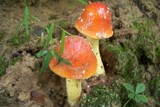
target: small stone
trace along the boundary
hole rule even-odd
[[[29,99],[30,97],[30,95],[29,94],[24,92],[20,92],[18,98],[20,101],[25,101]]]
[[[38,90],[34,90],[36,91],[33,91],[29,94],[31,94],[31,100],[32,100],[38,104],[43,104],[45,100],[44,96],[45,98],[45,95],[41,94],[43,93]]]

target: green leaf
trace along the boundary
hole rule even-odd
[[[47,54],[48,51],[47,50],[43,50],[41,51],[36,54],[37,59],[38,58],[41,57]]]
[[[55,51],[56,50],[51,49],[50,51],[52,56],[55,57],[58,62],[60,61],[60,57],[59,56]]]
[[[29,22],[29,17],[28,19],[29,15],[29,10],[27,4],[25,7],[25,11],[24,14],[25,12],[24,17],[24,23],[27,35],[29,35],[29,26],[28,28]]]
[[[145,85],[142,83],[138,83],[140,84],[137,84],[135,93],[138,94],[144,91],[145,89]]]
[[[133,99],[135,97],[135,93],[129,93],[128,96],[128,98]]]
[[[77,0],[80,2],[85,5],[87,5],[88,4],[86,0]]]
[[[63,30],[61,39],[60,44],[60,48],[58,54],[61,56],[63,54],[65,42],[65,31]]]
[[[128,83],[124,83],[123,85],[126,89],[127,90],[130,92],[134,93],[134,90],[132,85]]]
[[[136,102],[140,102],[147,103],[148,101],[147,97],[145,95],[141,95],[137,94],[134,99]]]
[[[45,50],[49,45],[50,41],[52,40],[52,36],[54,29],[54,24],[51,24],[50,28],[49,29],[48,33],[44,47]]]
[[[68,65],[72,65],[69,61],[63,58],[61,58],[60,62],[65,64]]]
[[[52,56],[50,52],[48,52],[45,56],[43,62],[42,61],[42,66],[40,71],[40,75],[42,73],[44,73],[44,72],[48,67],[50,60]]]

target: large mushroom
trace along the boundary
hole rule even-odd
[[[81,93],[81,79],[89,78],[90,77],[95,74],[97,66],[97,61],[96,57],[93,52],[90,44],[84,38],[77,36],[67,36],[65,40],[64,49],[63,53],[61,57],[65,59],[71,63],[71,65],[68,65],[64,63],[60,62],[57,61],[55,57],[52,58],[49,65],[50,69],[56,74],[62,77],[66,78],[66,87],[68,99],[68,101],[71,106],[75,104],[76,104],[80,97]],[[57,53],[58,52],[60,47],[59,43],[55,49]]]
[[[99,2],[96,2],[89,4],[83,11],[79,18],[75,21],[75,26],[78,31],[87,36],[87,39],[91,44],[93,48],[93,50],[97,58],[98,64],[97,68],[96,75],[100,75],[101,74],[105,75],[105,72],[103,64],[101,58],[99,50],[99,39],[103,39],[111,37],[113,34],[112,28],[111,15],[110,11],[108,7],[106,7],[106,5]]]

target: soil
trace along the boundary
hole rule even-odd
[[[76,35],[80,33],[74,28],[74,20],[78,17],[82,10],[85,6],[79,2],[72,0],[29,0],[28,3],[30,15],[37,17],[41,21],[37,21],[30,17],[30,24],[29,22],[30,30],[30,37],[29,41],[26,40],[15,43],[14,38],[17,34],[21,36],[25,33],[23,28],[18,32],[18,28],[22,21],[24,14],[24,2],[20,0],[0,0],[0,56],[5,58],[6,66],[5,73],[0,79],[0,107],[69,107],[69,104],[67,102],[67,98],[65,86],[65,79],[60,77],[56,75],[48,68],[45,73],[39,76],[39,72],[42,64],[42,58],[36,59],[35,55],[40,49],[39,41],[41,32],[44,32],[46,35],[45,27],[52,22],[55,22],[69,32]],[[110,8],[112,14],[113,26],[114,34],[112,38],[105,40],[108,41],[114,41],[118,43],[122,43],[131,36],[136,37],[140,31],[130,28],[137,21],[143,22],[144,18],[148,18],[154,22],[153,31],[157,40],[160,40],[160,35],[159,31],[160,25],[160,0],[102,0],[100,1],[104,3]],[[83,93],[89,93],[92,88],[99,84],[103,85],[108,86],[114,81],[119,80],[119,75],[117,62],[118,60],[112,53],[102,47],[105,47],[102,40],[102,43],[100,44],[102,57],[108,77],[99,77],[98,79],[94,79],[84,80],[83,85]],[[143,75],[147,82],[152,80],[155,75],[160,75],[159,71],[160,71],[158,64],[160,65],[160,62],[157,62],[156,69],[153,64],[146,65],[150,67],[147,68],[149,72]],[[55,43],[59,40],[61,36],[61,32],[59,29],[55,29],[53,36]],[[146,106],[155,107],[155,100],[151,98]],[[8,64],[11,60],[18,57],[22,58],[14,64]],[[118,100],[119,104],[113,106],[121,106],[120,101]],[[99,0],[91,0],[94,2]],[[91,88],[87,88],[88,85]]]

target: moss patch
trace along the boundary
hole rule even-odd
[[[107,87],[108,86],[97,86],[93,89],[92,90],[89,94],[83,97],[80,103],[80,107],[106,107],[117,106],[119,107],[120,105],[120,98],[119,94],[120,94],[119,92],[120,84],[117,84],[115,81],[111,86]]]
[[[159,99],[157,95],[159,95],[159,86],[157,85],[160,81],[159,76],[160,78],[160,72],[159,74],[160,67],[159,69],[160,61],[159,62],[160,54],[160,50],[159,35],[153,31],[154,22],[148,19],[141,19],[143,20],[137,22],[133,24],[132,29],[136,29],[140,32],[136,35],[132,35],[132,37],[128,39],[129,38],[123,38],[120,40],[118,40],[116,39],[108,43],[107,42],[106,48],[116,56],[118,60],[118,69],[119,73],[125,80],[126,81],[132,84],[136,84],[139,82],[147,83],[146,84],[146,88],[147,86],[146,93],[149,96],[154,96],[156,101],[160,100]],[[127,92],[123,92],[124,94]],[[120,99],[124,99],[126,98],[122,98]]]
[[[4,57],[0,57],[0,76],[4,75],[6,66],[6,62]]]
[[[22,60],[22,57],[20,56],[12,58],[8,61],[9,66],[10,65],[15,65],[17,61],[18,62]]]
[[[9,41],[10,44],[16,46],[20,45],[28,41],[29,40],[29,36],[25,35],[26,34],[20,35],[15,34],[14,36],[13,34],[13,36]]]

